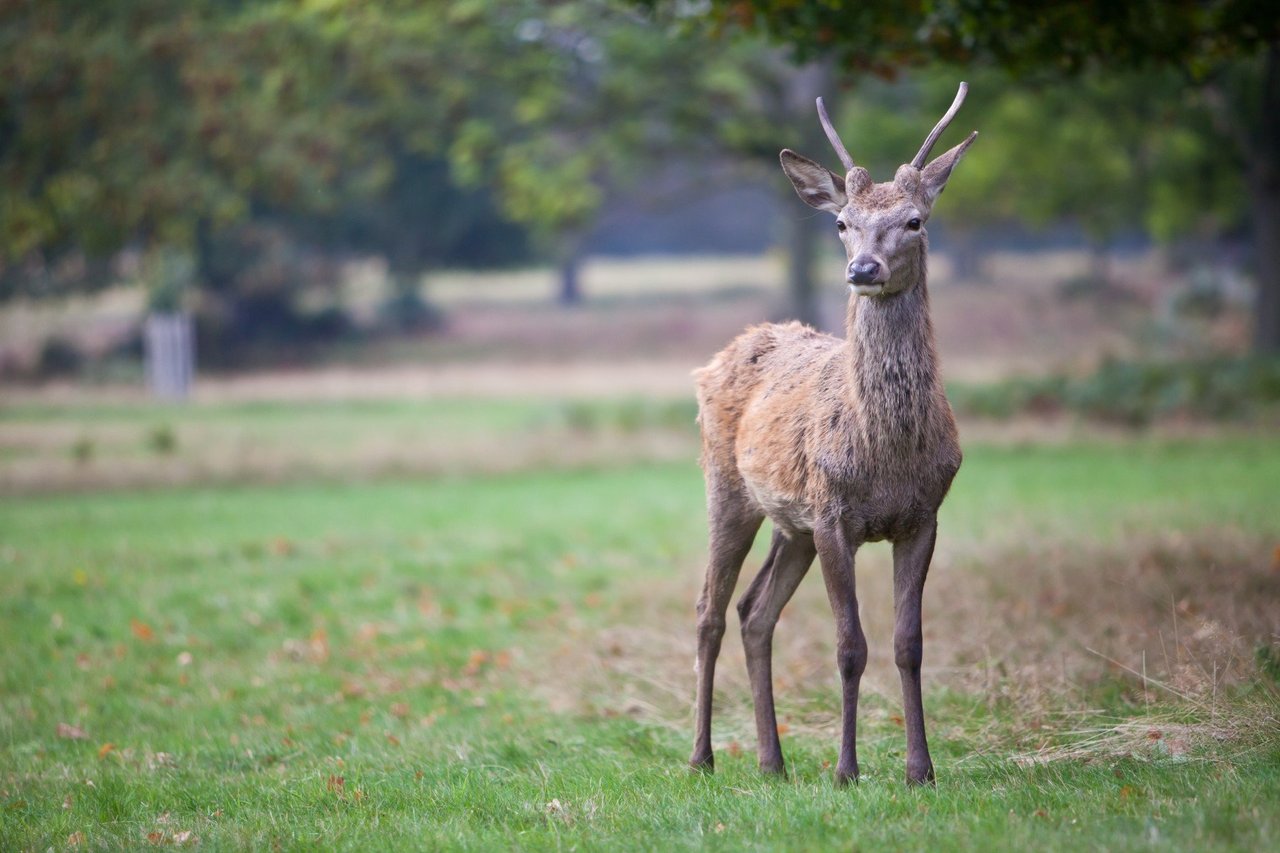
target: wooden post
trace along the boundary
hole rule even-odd
[[[183,400],[189,396],[194,375],[194,334],[190,315],[182,313],[153,313],[147,317],[145,325],[145,362],[148,387],[154,397],[171,400]]]

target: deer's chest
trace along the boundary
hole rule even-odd
[[[863,541],[893,540],[911,532],[937,512],[958,467],[958,456],[953,460],[950,454],[922,448],[909,452],[900,448],[895,453],[878,456],[872,451],[850,447],[835,453],[816,457],[811,476],[815,503],[821,504],[828,517],[839,518],[852,535]]]

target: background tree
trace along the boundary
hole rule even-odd
[[[1220,155],[1234,160],[1249,194],[1257,285],[1254,341],[1258,351],[1280,352],[1280,18],[1271,4],[1242,0],[1143,0],[1121,4],[1092,2],[1022,3],[987,3],[976,0],[910,0],[904,3],[800,4],[782,0],[711,0],[711,19],[718,24],[765,31],[804,57],[829,56],[849,70],[891,76],[903,68],[938,61],[964,65],[985,64],[1002,68],[1019,80],[1032,82],[1162,68],[1179,74],[1188,93],[1213,114],[1223,144]]]

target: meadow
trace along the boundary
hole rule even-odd
[[[809,577],[780,623],[776,649],[780,728],[791,775],[784,782],[757,775],[742,648],[731,630],[719,672],[715,776],[689,773],[694,605],[705,551],[702,486],[685,404],[457,400],[410,403],[205,404],[189,407],[22,405],[4,410],[8,474],[59,424],[69,471],[132,451],[146,470],[180,467],[238,429],[242,447],[299,448],[299,457],[326,459],[326,448],[351,464],[242,471],[240,477],[142,477],[128,489],[89,477],[46,489],[10,488],[0,515],[0,849],[23,850],[198,846],[203,849],[1140,849],[1271,849],[1280,844],[1280,554],[1276,553],[1280,458],[1271,433],[1227,428],[1183,436],[1070,434],[1051,441],[994,439],[977,429],[943,516],[940,543],[925,601],[926,702],[938,787],[908,790],[902,782],[905,749],[892,653],[888,548],[870,545],[859,558],[860,595],[872,653],[861,712],[862,783],[842,790],[832,783],[838,697],[830,616],[818,578]],[[397,457],[374,471],[340,449],[376,433],[394,445],[464,447],[450,468]],[[512,455],[487,466],[478,448],[509,446]],[[76,462],[74,437],[87,436],[94,450]],[[741,582],[762,558],[763,532]],[[547,454],[580,444],[599,452]]]
[[[1140,258],[1123,268],[1131,298],[1103,304],[1063,292],[1082,256],[994,256],[995,281],[961,286],[941,275],[933,300],[940,349],[962,420],[966,460],[946,505],[925,602],[925,701],[938,786],[907,789],[898,676],[892,660],[892,595],[888,546],[870,545],[858,555],[859,594],[871,655],[860,706],[861,784],[842,790],[832,783],[839,713],[833,625],[816,571],[783,614],[775,641],[775,678],[787,780],[757,774],[749,690],[734,616],[717,673],[714,776],[690,774],[695,601],[702,578],[707,535],[688,372],[741,328],[777,312],[779,260],[592,262],[585,272],[588,303],[570,312],[549,306],[546,273],[438,276],[426,289],[450,320],[439,334],[335,348],[306,366],[200,377],[189,404],[158,405],[111,368],[71,381],[0,387],[0,850],[123,849],[838,849],[1253,850],[1280,847],[1280,467],[1274,408],[1229,407],[1230,421],[1196,420],[1194,409],[1148,407],[1160,420],[1083,421],[1093,404],[1045,411],[1043,377],[1079,375],[1107,358],[1185,357],[1184,342],[1236,354],[1242,315],[1164,328],[1158,262]],[[71,305],[9,305],[0,317],[7,346],[53,330],[106,338],[136,311],[137,293],[115,291]],[[1125,404],[1135,382],[1062,386]],[[354,314],[378,304],[378,288],[356,276],[347,295]],[[767,524],[739,587],[763,560]],[[833,291],[825,309],[838,327],[842,300]],[[1237,381],[1231,399],[1257,396]]]

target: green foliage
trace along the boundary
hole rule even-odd
[[[470,37],[487,32],[484,21],[440,13],[445,4],[376,6],[354,3],[300,4],[270,0],[231,4],[202,0],[192,3],[152,0],[86,6],[69,0],[6,4],[0,12],[0,170],[4,180],[0,214],[0,268],[53,262],[66,253],[104,256],[131,242],[193,250],[202,230],[217,232],[265,209],[314,216],[387,191],[407,153],[428,158],[443,153],[451,122],[470,97],[468,68],[483,59]]]
[[[172,425],[165,423],[153,427],[146,433],[145,444],[148,450],[158,455],[171,455],[177,450],[178,444],[177,434]]]
[[[195,282],[195,261],[189,253],[169,246],[162,246],[151,253],[144,262],[143,276],[148,292],[148,307],[152,312],[171,313],[183,310],[187,297]]]
[[[1257,358],[1158,363],[1107,361],[1094,373],[1081,379],[1062,376],[1009,380],[985,386],[959,386],[949,389],[949,397],[958,413],[982,417],[1004,418],[1019,414],[1067,412],[1094,419],[1136,426],[1145,425],[1162,418],[1187,417],[1215,420],[1238,419],[1276,410],[1280,405],[1280,359]]]
[[[960,64],[992,62],[1023,76],[1073,74],[1093,69],[1126,70],[1156,66],[1185,67],[1193,77],[1202,78],[1221,62],[1257,52],[1280,37],[1280,21],[1268,5],[1250,0],[1218,0],[1170,3],[1163,0],[1136,0],[1128,3],[1058,2],[1050,5],[1012,2],[995,3],[978,0],[911,0],[907,2],[797,3],[790,0],[711,0],[712,15],[722,22],[764,30],[804,56],[833,54],[848,67],[892,77],[903,67],[941,61]]]
[[[46,340],[41,347],[36,366],[36,375],[43,378],[68,377],[75,375],[84,365],[85,356],[75,344],[61,336],[53,336]]]
[[[96,446],[92,439],[83,436],[76,439],[72,444],[70,448],[70,455],[73,461],[79,465],[85,465],[92,461],[95,455],[96,450]]]

